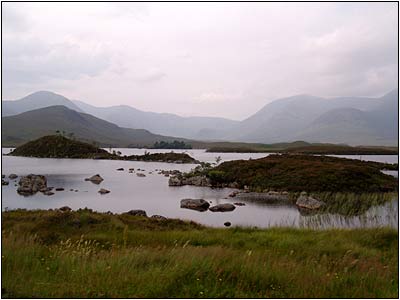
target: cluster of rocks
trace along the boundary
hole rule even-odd
[[[168,181],[169,186],[182,186],[187,185],[202,186],[211,187],[211,183],[209,179],[208,178],[204,176],[200,176],[184,177],[180,175],[176,175],[169,178],[169,183]]]
[[[173,176],[179,176],[183,173],[181,171],[177,170],[155,170],[158,171],[158,174],[163,175],[166,177]]]
[[[17,193],[23,195],[31,195],[35,194],[39,191],[40,191],[44,193],[49,192],[47,185],[47,180],[45,176],[41,175],[29,174],[30,175],[20,177],[19,186],[17,190]]]
[[[146,211],[138,209],[136,210],[131,210],[125,213],[125,214],[133,216],[148,217]],[[153,215],[149,218],[160,220],[167,220],[167,218],[163,216],[159,215]]]
[[[236,208],[235,205],[234,205],[230,203],[226,203],[220,204],[213,206],[210,207],[210,203],[203,199],[182,199],[180,203],[180,207],[183,208],[195,210],[200,211],[204,211],[209,210],[213,212],[223,212],[232,211]]]

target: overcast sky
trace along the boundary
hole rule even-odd
[[[378,96],[397,87],[397,42],[397,3],[16,3],[3,3],[3,100],[17,99],[37,90],[48,90],[98,106],[125,104],[147,111],[176,113],[182,115],[206,115],[242,119],[255,112],[267,103],[277,98],[305,93],[320,96]]]

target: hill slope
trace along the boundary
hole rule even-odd
[[[248,142],[272,143],[284,141],[303,140],[310,142],[346,143],[353,145],[397,145],[398,101],[398,90],[394,90],[380,98],[343,97],[330,99],[305,95],[301,95],[277,100],[266,105],[259,111],[236,126],[231,133],[225,136],[227,139]]]
[[[134,128],[144,128],[152,132],[165,135],[171,135],[189,138],[210,139],[221,138],[225,132],[229,131],[240,122],[223,118],[209,117],[183,117],[173,114],[148,112],[142,111],[127,105],[123,105],[108,107],[96,107],[85,103],[81,101],[74,100],[74,103],[84,111],[99,118],[109,121],[123,127]]]
[[[62,105],[79,112],[83,112],[80,108],[71,101],[63,96],[52,92],[44,91],[40,91],[29,95],[21,99],[12,101],[2,101],[2,116],[7,116],[19,114],[28,111],[41,108],[57,105]]]
[[[56,130],[63,131],[67,134],[73,133],[76,139],[88,142],[98,142],[100,146],[107,147],[122,147],[151,146],[157,141],[166,141],[171,142],[179,138],[156,135],[144,129],[135,129],[123,128],[85,113],[80,113],[63,106],[52,106],[23,113],[18,115],[5,117],[2,118],[3,124],[2,141],[4,146],[16,146],[28,141],[47,135],[55,134]]]

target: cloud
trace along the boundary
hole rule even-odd
[[[398,71],[397,3],[238,3],[39,3],[4,3],[3,10],[5,21],[3,28],[3,96],[8,99],[23,97],[27,91],[60,89],[56,91],[98,105],[127,104],[141,109],[190,115],[217,115],[235,118],[244,118],[276,98],[306,93],[321,96],[374,96],[381,95],[397,86]]]
[[[149,83],[150,83],[162,80],[163,78],[167,76],[165,73],[158,69],[150,69],[148,70],[147,70],[141,74],[135,77],[136,81],[140,82]]]

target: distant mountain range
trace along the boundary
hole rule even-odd
[[[222,118],[194,117],[182,117],[174,114],[146,112],[127,106],[96,107],[81,101],[70,100],[60,95],[43,91],[32,94],[19,100],[11,101],[3,101],[3,135],[7,132],[8,140],[16,140],[24,138],[18,130],[10,130],[9,125],[11,121],[4,116],[13,116],[36,109],[57,105],[62,105],[85,116],[98,120],[93,126],[91,131],[85,130],[84,138],[88,140],[97,140],[110,144],[117,143],[126,145],[126,128],[146,129],[143,131],[152,136],[149,140],[153,141],[156,134],[168,136],[162,138],[167,141],[173,136],[201,140],[218,140],[263,143],[273,143],[303,140],[308,142],[339,143],[354,145],[398,145],[398,91],[397,89],[379,98],[354,97],[324,98],[307,95],[300,95],[276,100],[266,105],[253,115],[242,121],[236,121]],[[113,131],[110,136],[106,136],[102,133],[100,121],[119,128],[123,131]],[[35,118],[40,119],[40,114],[46,113],[46,118],[51,116],[52,111],[48,109],[35,111]],[[62,124],[67,125],[72,117],[72,113],[64,111]],[[62,121],[51,117],[53,128],[62,128],[56,123]],[[29,123],[34,127],[25,129],[34,131],[38,123]],[[27,117],[23,114],[23,118],[19,117],[20,122],[25,122]],[[24,124],[18,122],[18,127]],[[61,107],[56,110],[59,114]]]
[[[139,129],[123,128],[88,114],[78,112],[61,105],[56,105],[25,112],[17,115],[4,117],[2,119],[3,130],[2,135],[2,140],[3,146],[15,146],[46,135],[56,134],[56,130],[62,132],[67,136],[73,133],[73,137],[79,140],[89,142],[95,142],[104,147],[134,147],[151,146],[158,141],[166,141],[170,142],[177,140],[189,141],[179,138],[157,135],[143,129]]]

